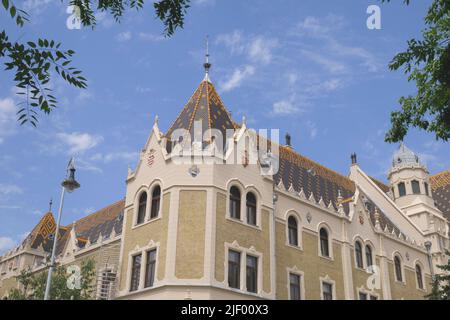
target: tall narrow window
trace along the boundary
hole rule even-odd
[[[416,267],[416,272],[417,284],[418,288],[423,289],[424,289],[423,282],[422,274],[422,270],[420,266],[420,265],[417,264]]]
[[[357,267],[362,269],[363,267],[363,262],[362,247],[360,242],[358,241],[356,241],[355,244],[355,256]]]
[[[231,288],[235,288],[239,289],[240,287],[240,253],[232,250],[229,251],[228,262],[228,283]]]
[[[289,275],[290,295],[290,300],[299,300],[301,299],[300,286],[300,275],[299,275],[291,273]]]
[[[138,214],[136,223],[139,224],[143,223],[145,219],[147,203],[147,194],[148,193],[144,192],[140,195],[139,199]]]
[[[145,285],[145,287],[152,287],[154,282],[155,275],[156,255],[156,248],[152,250],[147,252],[146,261]]]
[[[130,291],[134,291],[138,289],[139,287],[140,274],[141,264],[142,255],[140,254],[132,257],[132,261],[131,278]]]
[[[320,245],[321,255],[325,257],[329,257],[330,256],[329,251],[329,241],[328,232],[325,228],[321,228],[319,234],[320,232]]]
[[[394,257],[395,272],[396,280],[401,282],[403,281],[402,272],[401,259],[397,256]]]
[[[416,180],[414,180],[411,182],[413,194],[418,194],[422,193],[420,191],[420,185],[418,181]]]
[[[400,198],[401,196],[405,196],[406,195],[406,191],[405,184],[402,182],[398,184],[398,190]]]
[[[256,199],[255,195],[251,192],[248,192],[246,196],[246,203],[247,219],[247,223],[251,225],[256,225],[256,218],[257,220],[256,214],[256,210],[257,206]]]
[[[247,260],[246,273],[246,281],[247,291],[255,293],[257,292],[257,288],[258,268],[258,258],[253,256],[247,255],[246,260]]]
[[[366,257],[366,261],[367,267],[369,267],[373,265],[373,263],[372,248],[368,245],[366,245],[365,249]]]
[[[333,284],[326,282],[322,282],[322,294],[323,300],[333,300]]]
[[[161,190],[160,186],[156,186],[153,191],[152,194],[151,212],[150,217],[151,219],[157,217],[159,213],[160,205]]]
[[[298,227],[296,218],[294,216],[290,216],[288,219],[288,236],[289,244],[291,245],[298,246]]]
[[[230,190],[230,216],[231,218],[240,219],[240,211],[241,195],[239,190],[237,187],[233,186]]]
[[[424,185],[425,193],[428,197],[429,195],[429,188],[428,183],[425,182]]]

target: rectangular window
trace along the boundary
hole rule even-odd
[[[420,191],[420,185],[418,181],[416,180],[414,180],[411,182],[413,194],[418,194],[422,193]]]
[[[257,272],[258,266],[258,259],[259,258],[248,255],[247,256],[246,279],[247,291],[255,293],[257,292],[257,280],[258,270]]]
[[[228,283],[230,287],[239,289],[240,287],[240,253],[232,250],[229,251],[228,262]]]
[[[146,261],[145,285],[145,287],[152,287],[154,282],[155,275],[156,255],[156,248],[152,250],[147,252]]]
[[[425,193],[428,197],[429,195],[428,183],[425,182],[424,185]]]
[[[322,282],[322,292],[323,300],[333,300],[333,284],[326,282]]]
[[[130,291],[134,291],[138,289],[139,287],[140,275],[141,263],[142,255],[140,254],[132,257],[132,263],[131,278]]]
[[[367,294],[362,292],[359,292],[359,300],[367,300]]]
[[[290,290],[290,300],[299,300],[301,299],[300,288],[300,276],[296,274],[291,273],[289,274]]]
[[[109,300],[112,298],[112,294],[114,290],[114,286],[116,278],[116,274],[109,269],[106,269],[101,272],[100,277],[100,282],[99,291],[96,297],[100,300]]]

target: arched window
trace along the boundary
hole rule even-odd
[[[232,186],[230,190],[230,216],[231,218],[240,219],[240,211],[241,195],[239,190],[236,186]]]
[[[257,205],[255,196],[252,192],[248,192],[246,196],[246,207],[247,219],[247,223],[251,225],[256,225],[256,205]]]
[[[288,240],[290,245],[298,246],[298,227],[297,220],[294,216],[290,216],[288,219]]]
[[[420,185],[418,181],[416,180],[414,180],[411,182],[413,194],[418,194],[422,193],[420,191]]]
[[[422,270],[419,264],[416,264],[416,272],[417,284],[418,288],[423,289],[424,289],[423,285]]]
[[[394,259],[395,272],[396,280],[401,282],[403,281],[402,272],[401,260],[400,259],[398,256],[395,256]]]
[[[159,185],[153,189],[152,196],[151,210],[150,219],[157,217],[159,213],[160,205],[161,193],[161,189]]]
[[[328,232],[325,228],[321,228],[319,233],[320,235],[320,245],[321,255],[325,257],[329,257],[330,256],[329,243],[329,239]]]
[[[148,193],[144,192],[140,195],[139,199],[138,212],[137,219],[136,223],[139,224],[143,223],[145,219],[147,203],[147,194]]]
[[[372,250],[371,246],[367,245],[366,245],[365,249],[366,259],[366,263],[367,267],[369,267],[373,265],[373,261]]]
[[[358,241],[356,241],[355,244],[355,256],[357,267],[362,269],[363,267],[363,263],[362,248],[361,243]]]
[[[425,182],[424,185],[425,193],[428,197],[429,195],[428,183]]]
[[[402,197],[400,196],[405,196],[406,194],[406,192],[405,183],[402,182],[398,184],[398,188],[399,196]]]

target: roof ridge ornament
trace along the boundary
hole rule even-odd
[[[209,69],[211,68],[211,64],[209,61],[209,37],[207,34],[206,39],[206,47],[205,62],[203,65],[205,69],[205,74],[204,81],[211,82],[209,78]]]

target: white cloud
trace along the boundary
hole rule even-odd
[[[104,11],[98,11],[100,12],[96,12],[95,16],[97,24],[99,24],[106,29],[107,29],[113,26],[115,22],[111,17],[109,14]]]
[[[10,98],[0,99],[0,144],[4,142],[4,139],[8,136],[12,135],[15,131],[16,127],[16,122],[17,118],[16,117],[17,107],[14,102],[14,100]]]
[[[105,163],[109,163],[116,160],[128,162],[135,161],[137,161],[138,157],[138,152],[111,152],[113,153],[108,153],[104,154],[100,153],[97,153],[91,157],[90,158],[91,161],[101,161]]]
[[[0,195],[8,196],[11,195],[21,194],[23,193],[23,189],[16,185],[10,184],[0,184]]]
[[[71,154],[83,153],[85,151],[93,148],[103,141],[103,137],[102,136],[87,134],[89,133],[80,133],[74,132],[69,134],[67,133],[61,133],[57,134],[57,138],[63,143],[69,147],[68,153]]]
[[[311,121],[307,121],[306,125],[309,132],[310,138],[313,139],[317,136],[318,131],[317,127],[315,123]]]
[[[243,37],[242,32],[238,30],[235,30],[231,33],[218,35],[216,39],[216,43],[219,44],[223,44],[230,50],[232,54],[240,54],[244,51],[245,47],[243,43]]]
[[[151,33],[147,33],[141,32],[138,35],[139,39],[146,41],[155,42],[166,40],[166,38],[165,37],[161,35],[156,35]]]
[[[244,80],[255,73],[255,69],[252,65],[248,65],[241,69],[235,69],[230,78],[229,79],[225,81],[220,83],[220,91],[225,92],[231,91],[232,90],[240,86]]]
[[[277,46],[277,41],[273,39],[267,39],[261,36],[258,36],[249,43],[248,50],[249,59],[266,64],[270,63],[272,59],[272,49]]]
[[[301,110],[297,107],[296,107],[293,102],[291,98],[290,100],[284,100],[278,101],[273,104],[272,113],[272,114],[277,115],[289,115],[299,113]]]
[[[14,247],[16,243],[12,238],[8,237],[6,237],[0,236],[0,254],[2,254],[8,250]]]
[[[327,71],[330,73],[335,73],[333,74],[342,73],[348,70],[345,64],[338,62],[330,57],[327,57],[320,54],[319,53],[306,50],[301,50],[301,52],[304,56],[320,65]]]
[[[132,37],[132,33],[129,31],[123,31],[125,32],[121,32],[116,36],[116,40],[120,42],[124,42],[129,41]]]

